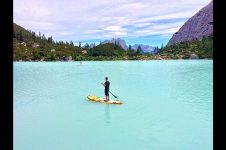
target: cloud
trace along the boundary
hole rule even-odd
[[[103,30],[110,31],[123,31],[124,29],[120,26],[114,25],[112,26],[108,26]]]
[[[83,40],[101,39],[115,37],[138,37],[152,35],[166,36],[168,37],[178,30],[185,22],[199,10],[210,2],[210,0],[191,0],[187,1],[181,0],[107,0],[65,0],[61,1],[49,0],[14,0],[14,5],[13,9],[14,13],[14,22],[26,28],[34,31],[43,33],[48,36],[53,36],[54,39],[59,40],[63,39],[76,41]]]

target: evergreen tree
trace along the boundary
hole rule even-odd
[[[132,49],[130,44],[129,47],[129,51],[133,50]]]
[[[79,42],[79,47],[81,50],[81,42]]]
[[[32,35],[32,39],[35,40],[36,37],[35,32],[31,32],[33,33],[30,35]]]
[[[161,49],[165,48],[164,47],[163,42],[161,45]]]
[[[141,46],[139,45],[137,49],[137,55],[140,55],[142,52]]]
[[[22,42],[24,42],[24,38],[21,30],[19,33],[19,40]]]
[[[74,46],[74,45],[73,41],[70,41],[70,45],[73,46]]]
[[[53,43],[53,39],[52,36],[47,38],[49,39],[47,40],[49,43]]]
[[[41,32],[39,32],[39,37],[41,40]]]
[[[42,36],[42,40],[46,40],[46,38],[44,34]]]
[[[158,53],[159,50],[159,47],[157,47],[159,46],[155,47],[155,49]]]
[[[20,32],[18,32],[17,31],[16,36],[17,41],[20,41]]]

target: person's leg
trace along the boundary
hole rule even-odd
[[[105,97],[106,97],[105,101],[107,101],[107,91],[105,89]]]
[[[108,102],[110,100],[109,95],[109,90],[108,93]]]

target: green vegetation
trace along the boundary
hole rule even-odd
[[[121,48],[121,46],[115,44],[109,43],[105,43],[107,44],[102,44],[97,46],[93,48],[90,48],[88,51],[88,55],[91,56],[116,56],[121,57],[126,56],[126,51]]]
[[[74,46],[73,42],[65,42],[61,41],[55,42],[52,37],[50,37],[46,38],[44,34],[42,35],[41,35],[40,31],[38,35],[34,32],[26,30],[23,28],[19,26],[14,23],[13,30],[13,48],[14,60],[32,61],[39,60],[44,60],[48,61],[57,60],[62,60],[69,56],[73,56],[71,57],[74,58],[80,55],[82,55],[82,49],[78,46]]]
[[[195,40],[181,43],[169,46],[165,46],[164,48],[163,44],[160,50],[159,48],[159,52],[158,55],[162,56],[165,59],[189,59],[191,55],[192,54],[193,54],[197,55],[200,59],[207,58],[213,58],[213,37],[212,35],[208,37],[205,37],[201,40]]]
[[[118,43],[112,43],[102,44],[89,48],[88,44],[81,48],[81,42],[79,42],[79,46],[74,46],[73,42],[54,41],[52,37],[47,37],[39,32],[39,34],[25,29],[19,26],[14,23],[13,30],[13,59],[16,61],[50,61],[73,60],[77,61],[86,60],[139,60],[162,59],[186,59],[190,58],[191,54],[196,54],[200,58],[212,58],[213,54],[213,36],[207,37],[200,40],[196,40],[182,43],[170,46],[164,46],[162,44],[161,48],[157,48],[159,52],[155,55],[147,54],[143,54],[140,45],[136,50],[132,50],[130,44],[128,50],[125,51]]]

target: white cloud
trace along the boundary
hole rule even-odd
[[[119,31],[123,31],[126,30],[121,27],[122,26],[115,25],[111,26],[109,26],[104,29],[104,30],[109,31],[116,31],[114,32]]]
[[[14,0],[14,22],[26,28],[34,31],[43,33],[48,36],[51,35],[58,40],[62,39],[75,40],[102,39],[108,37],[126,37],[158,34],[162,36],[172,34],[178,30],[188,18],[192,16],[199,10],[210,2],[210,0],[191,0],[187,1],[181,0],[107,0],[65,0],[61,1],[49,0]],[[185,19],[182,21],[178,21],[178,19]],[[171,22],[167,21],[171,18]]]

